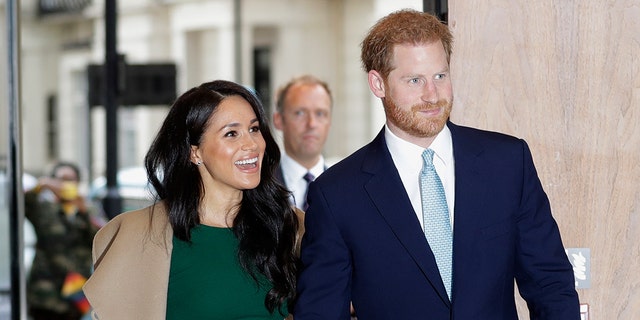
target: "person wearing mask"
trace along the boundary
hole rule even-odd
[[[307,186],[317,177],[326,170],[327,166],[322,154],[328,135],[331,122],[331,114],[333,101],[330,88],[327,83],[311,75],[304,75],[292,79],[277,91],[276,98],[276,111],[273,115],[274,127],[282,132],[284,151],[281,162],[276,174],[277,178],[292,192],[291,200],[298,208],[305,210],[307,206],[306,200]]]
[[[150,207],[118,215],[100,230],[94,241],[94,272],[83,288],[93,308],[93,315],[100,319],[282,319],[288,316],[294,296],[298,261],[296,244],[300,236],[302,223],[298,221],[300,214],[288,201],[288,192],[273,176],[281,155],[278,146],[271,134],[265,113],[257,97],[245,87],[229,81],[219,80],[201,84],[181,95],[172,106],[145,158],[145,165],[149,179],[157,194],[158,201]]]
[[[89,310],[79,288],[90,275],[92,268],[91,247],[93,238],[100,226],[94,223],[95,212],[78,190],[80,179],[80,170],[74,163],[60,162],[54,165],[50,176],[41,177],[35,187],[25,193],[25,216],[32,223],[36,236],[35,254],[27,280],[27,302],[29,317],[34,320],[80,319]],[[70,291],[66,288],[72,283],[81,283]]]
[[[450,65],[453,39],[448,27],[431,14],[407,9],[386,15],[372,27],[362,42],[361,56],[371,92],[382,101],[387,122],[374,140],[325,172],[310,186],[301,256],[303,264],[297,286],[299,294],[294,314],[297,320],[322,319],[348,319],[351,301],[359,320],[376,319],[518,319],[514,291],[514,280],[522,297],[526,300],[531,319],[580,320],[578,295],[575,290],[572,268],[564,250],[557,224],[552,216],[549,201],[538,178],[531,153],[525,141],[508,135],[455,125],[449,119],[453,98]]]

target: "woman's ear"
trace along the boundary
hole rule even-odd
[[[193,163],[196,165],[200,165],[202,162],[200,155],[200,151],[198,146],[194,145],[191,145],[190,159],[192,163]]]
[[[368,82],[370,89],[375,96],[379,98],[384,98],[386,95],[385,91],[384,80],[380,73],[375,70],[372,70],[368,72]]]

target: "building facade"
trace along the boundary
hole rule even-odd
[[[127,65],[167,63],[176,65],[176,95],[198,84],[215,79],[233,80],[254,88],[264,100],[266,108],[271,112],[274,91],[291,77],[309,72],[327,81],[335,94],[333,122],[325,156],[331,161],[338,161],[371,139],[381,127],[384,117],[382,107],[369,91],[365,74],[360,65],[360,41],[376,19],[394,10],[406,7],[422,10],[422,1],[349,0],[131,0],[117,2],[117,50]],[[102,106],[89,106],[88,66],[102,64],[105,56],[105,39],[104,0],[64,1],[22,1],[22,117],[24,170],[37,175],[43,173],[51,162],[61,159],[80,163],[90,179],[105,173],[106,151],[105,111]],[[120,105],[118,113],[118,139],[119,167],[139,166],[148,147],[168,109],[168,104],[154,105]]]

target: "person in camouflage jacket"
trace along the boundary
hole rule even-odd
[[[75,165],[68,163],[59,163],[53,169],[52,176],[40,178],[37,186],[25,193],[25,214],[34,227],[37,238],[36,251],[27,282],[27,302],[29,314],[33,320],[80,319],[83,315],[83,310],[76,305],[76,301],[83,297],[66,297],[61,291],[68,275],[73,274],[82,281],[90,276],[92,269],[91,251],[93,238],[100,226],[92,222],[92,214],[83,197],[78,194],[77,185],[80,180],[79,170]]]

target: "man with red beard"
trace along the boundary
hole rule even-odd
[[[373,141],[324,173],[310,187],[301,256],[303,264],[298,284],[298,299],[294,312],[295,320],[322,319],[349,319],[351,302],[359,319],[517,319],[514,295],[514,279],[521,295],[527,302],[531,319],[580,319],[578,297],[574,287],[572,267],[566,256],[557,225],[551,213],[549,202],[537,175],[530,151],[525,141],[503,134],[458,126],[448,121],[453,98],[449,67],[453,39],[449,30],[432,15],[412,10],[402,10],[384,17],[374,25],[362,43],[362,61],[372,93],[383,102],[386,118],[385,126]]]

